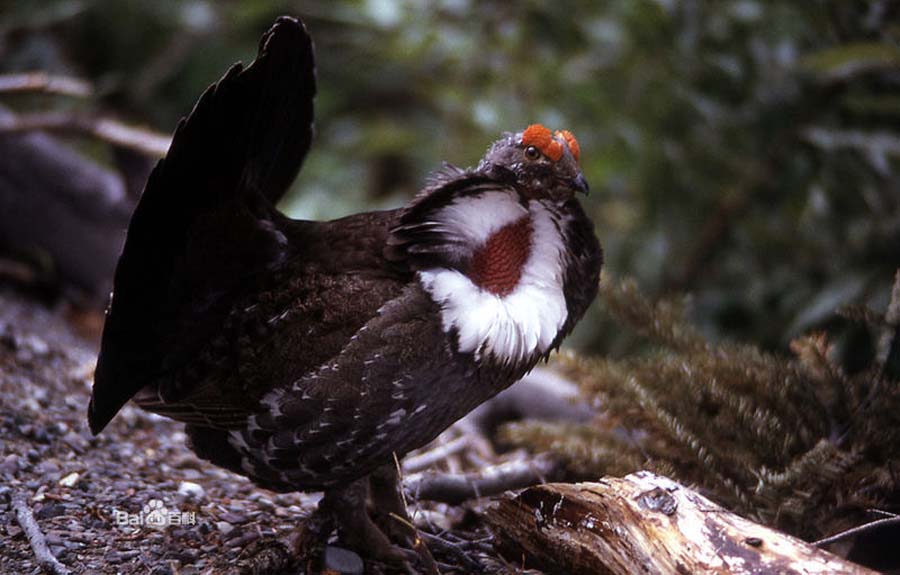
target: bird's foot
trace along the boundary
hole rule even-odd
[[[334,526],[334,517],[320,505],[289,537],[287,546],[291,554],[305,570],[306,573],[317,573],[321,568],[325,548]]]
[[[425,541],[409,516],[406,504],[400,492],[399,477],[396,467],[392,465],[387,465],[375,471],[369,478],[372,504],[374,509],[373,518],[382,531],[393,541],[401,544],[410,551],[417,563],[428,575],[439,574],[439,569]]]

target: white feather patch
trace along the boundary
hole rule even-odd
[[[480,355],[487,354],[502,362],[518,362],[535,353],[543,354],[549,349],[566,320],[568,315],[563,288],[563,258],[564,242],[553,215],[539,201],[531,200],[526,210],[513,195],[501,192],[491,192],[477,198],[467,198],[442,210],[439,219],[480,246],[496,231],[526,214],[530,215],[533,230],[531,251],[525,264],[518,284],[509,295],[500,296],[480,288],[460,271],[444,268],[436,268],[419,272],[419,281],[435,302],[441,306],[443,329],[448,332],[456,328],[460,351]]]
[[[480,245],[486,242],[491,235],[505,226],[519,220],[529,211],[509,193],[498,191],[491,191],[482,194],[474,198],[470,197],[458,200],[440,210],[434,219],[440,223],[440,228],[457,237],[461,236],[466,242],[472,245]]]

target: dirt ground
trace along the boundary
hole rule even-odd
[[[96,346],[75,333],[61,310],[51,311],[18,295],[0,291],[0,542],[0,573],[41,573],[41,569],[12,508],[13,497],[24,497],[53,555],[73,573],[139,573],[188,575],[226,572],[233,569],[254,550],[289,536],[318,501],[318,494],[275,494],[255,487],[247,480],[198,460],[184,445],[182,425],[127,405],[103,433],[94,438],[87,427],[86,414],[96,353]],[[464,519],[465,508],[436,507],[419,509],[421,516],[444,521]],[[164,518],[165,527],[150,526],[152,516]],[[359,557],[349,554],[350,563]]]

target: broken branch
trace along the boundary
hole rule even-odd
[[[823,547],[841,541],[850,537],[891,525],[900,525],[900,515],[887,518],[879,519],[840,532],[825,538],[812,542],[816,547]]]
[[[31,72],[27,73],[0,75],[0,92],[4,93],[27,92],[42,92],[82,98],[89,97],[93,94],[93,88],[89,82],[75,77],[50,75],[44,72]]]
[[[0,132],[12,133],[37,131],[70,132],[86,134],[118,146],[135,150],[149,156],[162,157],[167,153],[171,139],[150,130],[133,126],[108,118],[68,113],[48,112],[15,115],[9,114],[0,119]]]
[[[540,456],[530,461],[522,460],[512,461],[487,468],[478,473],[454,474],[428,472],[407,476],[403,483],[404,489],[417,499],[435,501],[451,504],[459,504],[467,500],[499,494],[509,490],[519,489],[544,482],[548,478],[552,479],[560,471],[557,463],[550,458]]]
[[[48,573],[55,575],[69,575],[69,570],[53,556],[48,547],[44,536],[32,513],[24,495],[16,493],[12,498],[12,505],[17,521],[22,528],[40,566]]]

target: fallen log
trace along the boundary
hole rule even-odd
[[[6,133],[0,130],[0,252],[18,254],[36,251],[49,256],[63,286],[74,289],[87,302],[101,310],[106,304],[111,287],[113,274],[135,199],[126,195],[125,187],[119,175],[77,152],[57,139],[42,133]],[[17,116],[0,105],[0,125],[13,121]]]
[[[767,574],[792,575],[809,574],[874,575],[873,571],[849,562],[803,541],[733,514],[699,494],[667,478],[648,472],[637,472],[622,478],[605,478],[596,483],[548,484],[529,488],[517,496],[502,499],[489,508],[485,518],[503,555],[515,565],[539,568],[549,573],[623,575],[638,573],[649,575],[688,574]]]

